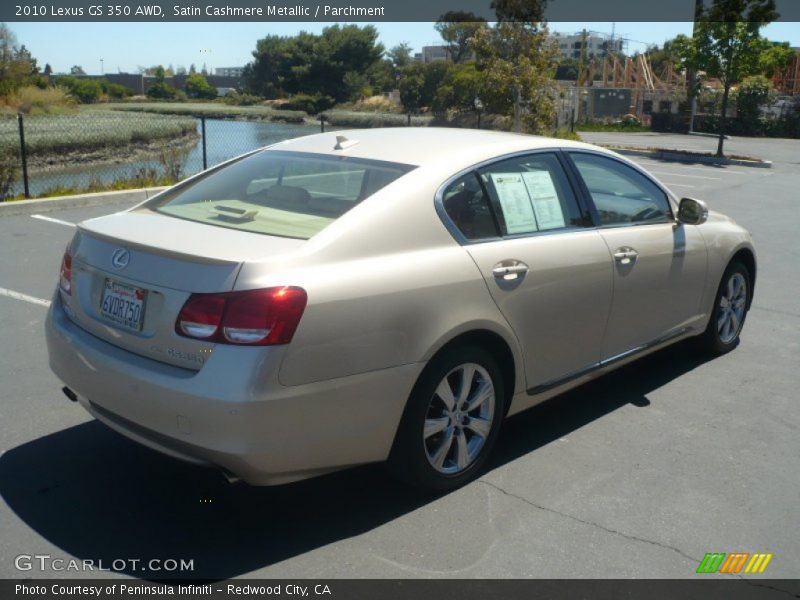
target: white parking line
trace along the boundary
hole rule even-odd
[[[690,175],[682,174],[674,172],[669,172],[649,171],[652,173],[657,175],[672,176],[697,179],[714,180],[719,180],[722,178],[716,177],[710,177],[695,175]]]
[[[74,228],[76,224],[70,222],[55,218],[37,214],[33,214],[35,215],[31,215],[31,218],[37,219],[58,224]]]
[[[22,301],[46,307],[49,307],[51,303],[50,301],[31,296],[3,288],[0,287],[0,296],[3,296]]]
[[[681,171],[688,170],[703,171],[707,173],[712,173],[722,175],[727,175],[731,174],[742,175],[756,176],[765,174],[762,169],[742,170],[709,166],[698,166],[686,165],[679,163],[664,164],[663,162],[651,162],[639,161],[639,164],[649,170],[654,170],[675,167],[679,168]]]
[[[668,182],[664,181],[663,183],[667,186],[671,188],[672,187],[695,188],[698,186],[684,184],[680,184]]]

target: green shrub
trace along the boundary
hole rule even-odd
[[[108,98],[121,99],[129,97],[133,95],[133,92],[128,88],[122,85],[105,81],[101,81],[102,91],[110,97]]]
[[[149,98],[160,99],[171,99],[176,97],[176,89],[164,82],[156,82],[147,90],[146,94]]]
[[[741,123],[744,130],[752,135],[761,132],[763,128],[761,112],[761,107],[769,104],[774,100],[775,91],[771,81],[766,77],[759,75],[745,78],[736,92],[737,118]]]
[[[264,100],[260,97],[255,95],[244,93],[240,93],[235,90],[232,90],[227,93],[223,99],[223,103],[233,106],[250,106],[259,104]]]
[[[315,115],[321,112],[334,107],[335,101],[332,97],[318,94],[312,95],[300,93],[293,96],[280,105],[281,109],[288,110],[302,111],[311,115]]]
[[[387,113],[368,113],[355,111],[337,110],[330,110],[320,114],[331,126],[338,127],[368,128],[379,127],[400,127],[408,125],[408,115]],[[411,119],[411,126],[426,126],[430,125],[433,119],[428,116],[413,116]]]
[[[56,79],[56,84],[67,89],[72,96],[79,102],[85,104],[95,103],[99,100],[103,90],[101,83],[96,80],[76,77],[72,76],[61,76]]]
[[[187,97],[199,99],[213,99],[217,97],[217,89],[209,83],[205,76],[199,73],[190,73],[187,78],[184,87]]]
[[[581,136],[576,132],[571,131],[568,129],[560,129],[552,134],[552,137],[560,139],[575,141],[582,141]]]

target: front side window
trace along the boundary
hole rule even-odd
[[[554,154],[538,153],[506,160],[479,169],[479,174],[494,207],[502,235],[514,235],[562,229],[585,227],[587,223],[558,160]]]
[[[269,150],[251,155],[158,197],[143,207],[170,216],[228,228],[270,235],[306,239],[310,238],[360,202],[413,169],[410,165],[369,160],[350,157]]]
[[[593,202],[599,214],[601,226],[613,226],[637,224],[662,223],[671,221],[671,210],[666,194],[651,180],[634,169],[616,160],[591,154],[581,153],[571,153],[571,157],[589,191]]]

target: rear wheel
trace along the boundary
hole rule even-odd
[[[749,308],[752,291],[750,274],[746,267],[738,262],[732,262],[725,271],[716,296],[713,311],[707,328],[700,340],[702,348],[711,354],[724,354],[734,349],[739,344],[739,337]]]
[[[389,461],[391,470],[401,478],[418,486],[443,491],[454,489],[474,479],[479,473],[495,442],[504,413],[505,393],[502,374],[495,359],[486,351],[477,347],[461,347],[446,352],[433,360],[426,368],[412,392],[401,423]]]

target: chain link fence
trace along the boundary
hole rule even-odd
[[[25,116],[21,114],[14,118],[0,119],[0,201],[172,184],[190,175],[251,150],[291,138],[318,132],[321,125],[315,125],[249,120],[218,119],[127,111],[98,110],[65,115]]]

